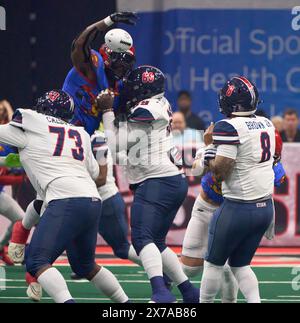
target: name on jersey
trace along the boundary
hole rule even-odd
[[[247,121],[245,122],[249,130],[254,130],[265,129],[271,127],[272,127],[272,125],[268,120],[264,120],[264,122],[260,121]]]
[[[55,118],[56,117],[47,116],[46,118],[49,123],[59,124],[62,125],[66,125],[67,123],[62,120]]]

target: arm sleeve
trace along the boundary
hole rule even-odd
[[[103,115],[103,121],[105,132],[105,133],[107,140],[107,144],[110,150],[113,157],[115,158],[118,153],[121,152],[125,151],[125,153],[128,149],[128,136],[127,127],[116,127],[114,123],[115,119],[115,116],[113,112],[108,112]]]
[[[133,112],[129,115],[128,120],[130,122],[143,122],[148,123],[157,120],[151,111],[142,107],[136,107]]]
[[[234,127],[233,125],[226,121],[220,121],[216,123],[216,124],[213,131],[213,144],[218,145],[238,145],[240,144],[240,140],[238,132]]]
[[[2,125],[0,127],[0,142],[9,145],[22,149],[26,146],[27,142],[27,137],[25,131],[15,126],[11,123],[10,124]]]
[[[222,144],[217,147],[217,156],[227,157],[228,158],[233,159],[235,160],[237,156],[237,147],[236,145],[228,144]]]

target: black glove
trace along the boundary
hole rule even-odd
[[[119,22],[131,25],[135,25],[136,24],[136,20],[138,19],[137,15],[133,12],[117,12],[112,14],[111,13],[110,17],[114,23],[119,23]]]

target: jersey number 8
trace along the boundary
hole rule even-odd
[[[260,139],[261,143],[262,153],[260,163],[265,162],[270,160],[271,156],[271,150],[270,152],[271,147],[270,138],[268,133],[266,132],[262,132],[261,135]]]

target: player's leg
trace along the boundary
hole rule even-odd
[[[213,302],[216,295],[222,285],[222,281],[224,270],[224,266],[227,260],[233,251],[243,239],[248,232],[249,222],[249,218],[247,214],[247,204],[244,208],[246,211],[241,210],[241,206],[226,199],[223,204],[215,212],[209,226],[208,250],[204,264],[204,268],[201,285],[201,297],[200,295],[201,302]]]
[[[159,201],[160,206],[157,204],[157,217],[155,222],[157,223],[153,228],[153,232],[155,239],[155,243],[161,252],[163,264],[163,270],[177,286],[183,297],[183,302],[188,303],[199,303],[199,290],[192,285],[183,271],[181,264],[176,254],[169,248],[167,246],[165,242],[167,234],[181,205],[182,205],[186,197],[188,188],[186,179],[179,175],[169,179],[161,179],[160,184],[160,193],[161,197]]]
[[[106,200],[102,202],[102,207],[101,214],[99,222],[99,228],[98,232],[103,238],[112,248],[116,256],[122,259],[128,259],[130,244],[127,237],[128,235],[128,226],[126,222],[125,215],[125,204],[123,199],[119,192],[117,194]]]
[[[24,216],[22,220],[15,223],[13,228],[12,237],[9,246],[8,251],[10,256],[15,263],[22,263],[24,260],[24,254],[25,246],[29,236],[31,228],[35,226],[39,222],[41,209],[44,201],[36,199],[29,204],[27,208]]]
[[[257,278],[250,266],[251,261],[258,247],[263,236],[273,220],[273,204],[271,199],[261,203],[255,203],[250,205],[251,209],[249,212],[250,216],[249,231],[247,236],[243,239],[238,247],[234,250],[229,259],[229,265],[238,282],[241,291],[248,303],[259,303],[260,301],[259,286]]]
[[[199,196],[196,200],[194,205],[189,223],[184,236],[181,260],[183,269],[186,275],[191,278],[197,275],[201,275],[203,271],[204,258],[207,251],[208,241],[208,226],[214,212],[217,208],[211,205],[206,202]]]
[[[221,297],[222,303],[236,303],[238,295],[239,287],[238,283],[227,261],[223,269],[223,273],[221,285]]]
[[[190,278],[194,277],[197,275],[201,275],[203,271],[203,265],[208,246],[208,227],[214,212],[216,211],[217,207],[210,204],[205,201],[199,196],[195,202],[192,212],[191,218],[186,231],[184,239],[181,260],[183,269],[186,275]],[[221,287],[222,303],[235,303],[237,299],[238,289],[238,284],[229,266],[225,263],[222,279]]]
[[[13,265],[12,259],[7,254],[6,246],[11,238],[12,230],[13,226],[16,222],[21,220],[24,215],[24,211],[23,210],[17,202],[9,195],[4,192],[3,192],[1,193],[0,194],[0,214],[1,214],[11,221],[11,225],[8,228],[5,234],[0,242],[0,256],[5,263],[9,265]]]
[[[46,292],[57,302],[73,302],[72,298],[68,290],[66,283],[58,270],[52,267],[52,263],[57,259],[71,242],[81,233],[86,229],[89,224],[89,215],[86,211],[88,208],[89,203],[95,203],[99,206],[100,201],[91,202],[91,199],[79,198],[66,199],[51,201],[45,211],[32,237],[28,250],[26,248],[26,268],[29,273],[36,278]],[[94,226],[97,226],[97,218],[95,218]]]
[[[92,215],[97,218],[97,223],[91,222],[89,227],[72,241],[67,248],[67,254],[72,270],[80,277],[86,278],[92,282],[94,286],[112,300],[118,303],[124,303],[128,302],[128,298],[114,275],[110,271],[103,267],[98,266],[95,262],[95,250],[97,238],[97,233],[99,213],[101,206],[94,204],[89,207],[88,211],[89,215]]]
[[[133,246],[141,260],[143,266],[151,283],[152,289],[152,301],[159,302],[164,302],[168,303],[177,301],[175,298],[167,288],[163,276],[163,267],[161,254],[154,241],[153,228],[157,223],[156,213],[157,214],[156,208],[151,201],[160,196],[158,195],[159,183],[155,184],[157,180],[148,180],[134,190],[134,200],[131,209],[131,228],[132,242]],[[157,196],[150,196],[154,194]]]

